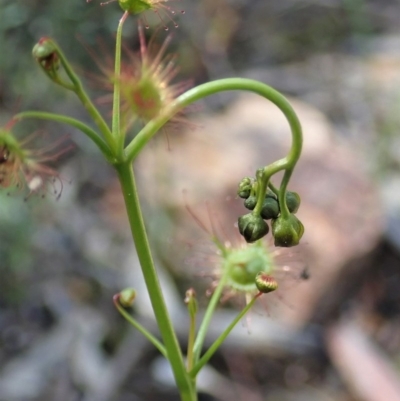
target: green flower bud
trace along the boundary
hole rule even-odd
[[[256,277],[255,279],[255,283],[257,287],[258,290],[263,293],[268,293],[274,291],[278,288],[278,284],[276,280],[270,275],[264,272],[259,272]]]
[[[47,71],[54,72],[58,70],[60,66],[60,61],[58,56],[56,47],[51,39],[45,37],[40,39],[38,43],[33,47],[32,53],[33,57],[37,60],[41,67]]]
[[[276,198],[269,195],[268,194],[264,200],[261,211],[261,217],[266,220],[271,219],[276,219],[278,216],[280,212],[279,204]]]
[[[257,201],[257,197],[255,196],[249,196],[244,202],[244,206],[249,210],[253,210],[255,208]]]
[[[301,199],[298,193],[290,191],[287,191],[286,194],[286,202],[288,209],[290,213],[295,213],[298,211],[301,201]]]
[[[121,305],[122,306],[126,308],[132,306],[134,301],[136,297],[136,292],[134,289],[130,288],[127,288],[120,292],[119,297],[119,302]]]
[[[253,179],[249,177],[246,177],[242,179],[239,184],[237,193],[239,197],[245,199],[249,197],[250,195],[253,184]]]
[[[269,232],[269,228],[266,222],[260,216],[250,213],[239,217],[238,223],[239,231],[244,237],[247,243],[251,243],[256,241],[260,239],[265,236]]]
[[[275,220],[272,221],[272,233],[274,237],[274,242],[275,246],[289,247],[293,246],[298,245],[301,238],[304,232],[304,227],[300,220],[294,215],[290,214],[288,218],[284,219],[281,215]]]

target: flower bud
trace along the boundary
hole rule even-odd
[[[56,47],[51,39],[47,38],[41,38],[37,44],[33,47],[32,54],[35,59],[36,59],[43,69],[50,73],[54,74],[58,70],[60,66],[60,62]]]
[[[286,202],[288,209],[290,213],[295,213],[298,211],[301,201],[301,199],[298,193],[297,192],[287,191],[286,194]]]
[[[287,218],[280,216],[275,220],[272,221],[272,233],[274,237],[274,242],[275,246],[289,247],[293,246],[298,245],[301,238],[304,232],[304,227],[300,220],[294,215],[290,214]]]
[[[250,213],[239,217],[238,223],[239,231],[243,236],[245,238],[246,242],[251,243],[256,241],[260,239],[265,236],[269,232],[269,228],[266,222],[259,215],[255,215],[252,213]]]
[[[257,197],[255,196],[249,196],[244,202],[244,206],[249,210],[253,210],[255,208],[257,201]]]
[[[134,301],[136,297],[136,291],[132,288],[127,288],[120,292],[119,297],[119,302],[121,305],[122,306],[126,308],[132,306]]]
[[[253,184],[253,179],[249,177],[246,177],[242,179],[239,184],[237,193],[239,197],[245,199],[249,197],[250,195]]]
[[[274,291],[278,288],[278,284],[276,280],[270,275],[264,272],[259,272],[256,277],[255,279],[255,283],[257,287],[258,290],[263,293],[268,293]]]
[[[269,195],[268,194],[264,200],[261,211],[261,217],[266,220],[271,219],[276,219],[278,216],[280,212],[279,204],[276,198],[272,196]]]

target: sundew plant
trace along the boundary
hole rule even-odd
[[[139,295],[133,288],[122,289],[112,300],[122,316],[146,337],[170,363],[179,393],[182,401],[197,401],[196,377],[234,327],[261,297],[277,289],[279,284],[274,276],[274,262],[270,249],[263,240],[270,230],[276,247],[290,247],[298,245],[304,231],[303,225],[295,215],[300,205],[300,195],[286,189],[302,150],[302,135],[300,123],[289,102],[277,91],[263,83],[248,79],[228,78],[206,83],[187,90],[187,86],[173,83],[178,71],[174,59],[167,54],[167,39],[155,54],[151,55],[145,42],[143,30],[146,26],[146,20],[142,13],[149,10],[158,13],[165,29],[167,21],[172,21],[174,12],[168,4],[168,0],[117,0],[123,12],[117,28],[114,67],[103,71],[107,85],[112,92],[112,117],[110,126],[90,98],[66,56],[53,39],[48,37],[41,38],[33,48],[33,57],[48,79],[76,95],[93,121],[95,129],[70,116],[38,111],[26,111],[18,113],[0,131],[0,187],[7,190],[16,187],[27,196],[53,191],[62,184],[57,172],[47,164],[66,149],[56,152],[63,140],[39,150],[33,148],[31,137],[19,141],[13,134],[19,122],[26,119],[49,120],[74,127],[93,141],[108,163],[114,168],[119,180],[133,239],[160,333],[160,340],[133,318],[128,309]],[[182,297],[187,306],[189,321],[187,350],[181,349],[166,306],[151,252],[139,200],[133,165],[137,157],[153,136],[172,120],[178,120],[184,108],[201,99],[223,91],[250,91],[275,104],[282,112],[288,121],[292,136],[292,143],[287,156],[266,166],[260,166],[252,177],[238,177],[238,196],[243,199],[248,213],[238,217],[238,228],[245,241],[239,247],[229,246],[218,239],[214,229],[207,230],[218,251],[220,276],[201,321],[197,321],[197,304],[195,290],[189,289]],[[213,314],[226,290],[246,293],[247,304],[208,349],[204,349],[204,342]],[[122,29],[127,22],[138,24],[140,43],[140,54],[129,54],[127,65],[122,62]],[[273,184],[272,179],[278,172],[283,172],[279,183]],[[144,127],[135,132],[131,132],[139,126]]]

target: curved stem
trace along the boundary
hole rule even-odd
[[[131,163],[123,163],[115,165],[119,178],[125,202],[132,234],[145,281],[158,325],[167,353],[181,397],[182,401],[192,401],[196,400],[196,395],[192,380],[190,380],[185,367],[181,350],[168,313],[152,257],[141,211],[137,192],[136,183]]]
[[[25,112],[21,112],[14,116],[14,120],[20,120],[30,118],[34,118],[48,120],[67,124],[76,128],[90,138],[98,147],[105,156],[109,162],[114,163],[115,159],[108,146],[102,138],[91,128],[82,122],[71,117],[66,116],[57,114],[37,111],[29,111]]]
[[[195,378],[199,372],[210,359],[221,345],[226,338],[237,324],[251,308],[254,304],[257,298],[263,294],[259,292],[246,306],[236,317],[231,323],[224,331],[215,341],[210,347],[207,351],[202,357],[196,364],[194,368],[188,374],[193,378]]]
[[[268,187],[277,197],[279,193],[279,189],[275,187],[271,181],[269,181],[268,183]]]
[[[300,123],[293,109],[284,96],[274,89],[267,85],[254,80],[238,78],[228,78],[204,84],[190,90],[179,96],[171,105],[169,109],[162,115],[150,121],[131,142],[126,148],[126,160],[133,161],[153,135],[170,119],[178,112],[192,103],[200,99],[222,91],[235,90],[244,90],[256,93],[264,97],[272,102],[283,112],[289,123],[292,135],[292,145],[287,157],[281,160],[280,170],[287,168],[293,169],[300,155],[302,147],[302,132]]]
[[[122,316],[133,326],[147,338],[160,352],[167,359],[167,353],[165,348],[163,344],[156,338],[145,328],[130,315],[119,303],[118,297],[119,299],[119,294],[113,297],[113,301],[115,306]]]

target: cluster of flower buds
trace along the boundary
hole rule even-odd
[[[239,197],[245,199],[244,206],[252,212],[240,217],[238,223],[240,233],[244,236],[245,240],[250,243],[254,242],[265,236],[270,231],[266,220],[271,220],[272,233],[274,240],[276,246],[289,247],[298,245],[301,238],[304,232],[304,226],[295,215],[299,208],[301,200],[298,193],[289,191],[285,192],[285,202],[289,215],[281,213],[282,208],[279,202],[279,196],[269,189],[264,197],[260,208],[256,208],[258,200],[257,187],[257,183],[253,178],[245,177],[240,181],[237,193]]]

